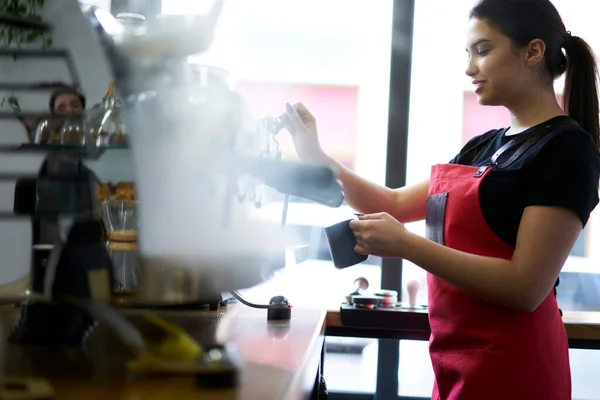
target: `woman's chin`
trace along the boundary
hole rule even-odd
[[[500,105],[499,103],[495,101],[491,98],[487,96],[483,95],[477,95],[477,103],[483,106],[495,106]]]

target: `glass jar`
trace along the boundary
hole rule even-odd
[[[128,144],[128,138],[124,124],[121,115],[121,101],[115,93],[113,84],[111,82],[104,97],[101,102],[93,106],[90,112],[91,132],[92,136],[96,141],[96,146],[100,147],[105,146],[124,146]]]

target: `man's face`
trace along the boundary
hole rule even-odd
[[[83,106],[80,99],[77,95],[70,93],[64,93],[57,96],[54,102],[54,110],[53,110],[56,115],[66,116],[72,113],[81,113],[83,110]]]

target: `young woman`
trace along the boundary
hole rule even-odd
[[[567,31],[557,11],[549,0],[482,0],[471,10],[467,38],[468,65],[466,73],[472,80],[480,104],[507,107],[512,122],[509,128],[493,130],[471,140],[449,164],[433,166],[429,180],[418,185],[394,190],[367,182],[325,154],[319,145],[315,119],[301,103],[288,107],[288,115],[295,131],[294,142],[299,156],[304,160],[329,164],[337,170],[343,183],[348,204],[365,215],[350,224],[358,241],[356,249],[359,253],[406,259],[428,271],[429,315],[431,329],[430,352],[435,374],[433,399],[462,400],[567,400],[572,398],[567,338],[555,297],[554,287],[561,269],[590,214],[597,204],[600,173],[598,104],[595,60],[586,42]],[[427,226],[427,239],[406,231],[403,223],[424,219]],[[565,72],[564,110],[558,105],[552,82]]]

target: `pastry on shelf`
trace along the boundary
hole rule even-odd
[[[96,192],[97,198],[99,201],[103,201],[108,200],[111,198],[111,185],[109,184],[101,183],[96,186]]]
[[[115,187],[115,199],[120,200],[134,200],[135,194],[133,183],[129,182],[118,182]]]

